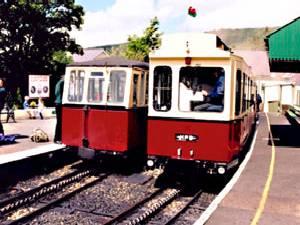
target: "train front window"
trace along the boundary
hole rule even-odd
[[[154,80],[153,101],[153,106],[154,110],[159,111],[169,111],[171,108],[171,98],[172,90],[171,92],[172,84],[172,71],[170,67],[166,66],[156,66],[154,70]]]
[[[103,88],[104,82],[104,76],[103,72],[91,72],[91,77],[89,78],[88,89],[88,102],[95,102],[95,103],[104,101],[103,100],[103,94],[104,86]]]
[[[83,89],[85,72],[83,71],[77,71],[77,74],[75,70],[73,71],[71,71],[70,76],[69,82],[68,97],[68,101],[73,102],[80,102],[82,101],[83,93]]]
[[[115,71],[111,71],[110,76],[110,81],[108,91],[108,102],[111,103],[120,103],[124,101],[125,88],[126,78],[126,71],[116,70]]]
[[[224,101],[225,79],[225,73],[223,68],[219,67],[183,67],[180,69],[179,84],[179,110],[187,112],[193,111],[202,112],[222,112],[224,108]]]

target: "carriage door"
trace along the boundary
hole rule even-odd
[[[142,78],[142,76],[145,76],[141,71],[133,70],[132,82],[131,85],[132,89],[131,96],[131,109],[129,113],[129,121],[128,125],[129,143],[130,148],[135,148],[140,147],[140,146],[142,142],[140,141],[145,137],[144,132],[145,134],[144,127],[143,129],[145,123],[143,114],[143,107],[144,103],[145,95],[145,89],[144,87],[145,83]]]

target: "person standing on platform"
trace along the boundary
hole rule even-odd
[[[61,144],[62,123],[62,99],[64,83],[64,76],[62,75],[60,80],[57,83],[55,87],[55,105],[57,122],[56,125],[54,141],[56,143]]]
[[[4,86],[4,81],[1,77],[0,80],[0,134],[4,134],[3,126],[1,120],[1,112],[3,109],[5,104],[6,94],[6,90]]]
[[[45,106],[44,107],[44,103],[41,97],[39,97],[38,100],[38,113],[40,117],[41,121],[42,120],[44,119],[43,115],[43,111]]]

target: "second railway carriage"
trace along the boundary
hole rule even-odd
[[[251,70],[241,57],[235,56],[225,44],[215,34],[191,33],[167,35],[163,37],[161,47],[150,55],[149,86],[149,103],[147,141],[148,166],[152,166],[156,163],[163,162],[170,162],[193,165],[211,174],[223,174],[238,164],[239,156],[255,122],[255,104],[256,88],[255,83],[251,78]]]
[[[78,147],[80,155],[86,158],[93,158],[97,153],[101,153],[126,156],[131,153],[145,154],[146,136],[146,126],[147,106],[148,64],[141,62],[128,60],[116,57],[105,57],[97,60],[70,64],[66,69],[63,98],[62,121],[62,141],[65,145]]]

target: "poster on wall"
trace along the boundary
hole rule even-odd
[[[49,97],[49,91],[50,93],[49,86],[49,75],[29,75],[29,97],[32,98],[36,98],[40,97],[45,98]]]

